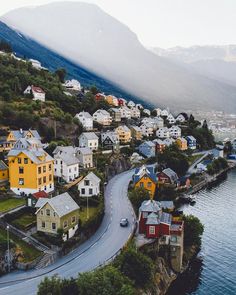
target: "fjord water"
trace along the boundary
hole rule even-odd
[[[227,177],[218,184],[212,188],[204,190],[196,194],[196,204],[193,206],[187,205],[182,208],[185,214],[192,214],[198,217],[204,225],[204,233],[202,239],[202,248],[197,258],[192,262],[188,271],[179,277],[172,285],[167,295],[236,295],[236,168],[229,173]]]

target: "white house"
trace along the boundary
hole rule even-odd
[[[181,113],[176,117],[176,121],[182,123],[186,121],[187,120],[187,116],[182,113]]]
[[[68,89],[74,90],[77,91],[81,91],[81,85],[79,81],[75,79],[70,80],[64,81],[66,82],[62,85],[64,86]]]
[[[57,177],[61,178],[67,182],[67,183],[71,182],[76,179],[79,175],[79,159],[72,154],[64,152],[60,153],[57,153],[54,157],[55,161],[54,162],[54,175]]]
[[[128,107],[124,106],[120,108],[121,118],[124,119],[131,119],[131,111]]]
[[[80,166],[86,169],[94,167],[93,158],[93,153],[90,148],[84,147],[82,148],[76,148],[76,156],[79,160],[79,162]]]
[[[102,132],[101,135],[101,145],[104,147],[114,147],[119,145],[119,138],[118,134],[114,131],[105,131],[107,132]]]
[[[39,70],[44,69],[46,68],[42,67],[41,62],[37,60],[33,59],[29,59],[29,60],[32,64],[33,67]]]
[[[151,111],[148,109],[143,109],[143,113],[144,113],[149,116],[151,115]]]
[[[161,116],[163,117],[167,117],[169,114],[169,113],[168,109],[163,109],[161,112]]]
[[[181,128],[178,126],[173,126],[169,128],[169,131],[170,137],[177,139],[177,138],[181,137]]]
[[[153,135],[154,131],[153,126],[151,123],[145,123],[141,125],[140,128],[141,131],[143,136],[149,137]]]
[[[168,147],[176,142],[175,141],[173,138],[167,138],[163,140],[163,144]]]
[[[131,112],[131,117],[134,118],[140,118],[140,110],[136,107],[132,107],[130,108]]]
[[[153,130],[158,130],[156,129],[160,128],[164,126],[164,120],[162,118],[158,117],[147,117],[143,118],[141,122],[144,124],[151,124],[153,128]]]
[[[38,87],[31,85],[32,86],[28,86],[25,90],[24,92],[25,96],[27,94],[32,94],[33,96],[33,100],[39,100],[43,102],[45,102],[45,97],[46,93],[39,87]]]
[[[86,176],[78,183],[77,187],[81,197],[87,197],[98,196],[100,193],[100,185],[101,179],[96,176],[93,172],[91,172]]]
[[[98,148],[98,136],[93,132],[83,132],[79,137],[79,147],[83,147],[90,148],[92,150],[97,150]]]
[[[144,109],[143,108],[142,104],[138,103],[140,104],[136,104],[136,108],[138,108],[140,110]]]
[[[128,107],[131,108],[135,107],[136,105],[133,101],[129,101],[127,104]]]
[[[93,129],[93,117],[87,112],[81,111],[83,112],[81,112],[77,114],[76,114],[75,118],[77,118],[83,127],[84,129],[88,131]]]
[[[154,111],[156,111],[156,116],[159,116],[157,117],[161,116],[161,114],[162,110],[159,108],[155,108]]]
[[[112,118],[110,114],[110,113],[105,110],[101,109],[97,110],[93,115],[93,117],[94,121],[100,124],[105,126],[109,126],[112,122]]]
[[[159,128],[156,132],[156,136],[159,138],[164,138],[162,139],[167,138],[171,137],[170,136],[170,133],[168,128],[166,127],[161,127],[163,128]]]
[[[169,124],[175,124],[176,120],[172,114],[170,112],[168,116],[167,115],[167,120]]]

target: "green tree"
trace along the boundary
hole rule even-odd
[[[135,210],[136,214],[138,214],[139,207],[140,207],[143,201],[151,199],[150,198],[149,191],[144,188],[140,187],[132,189],[129,193],[129,198]]]
[[[67,74],[65,69],[64,68],[60,68],[55,71],[56,77],[57,75],[61,83],[64,83],[65,81],[66,74]]]
[[[58,277],[54,276],[50,278],[46,277],[40,284],[39,283],[37,295],[62,295],[61,290],[61,281]]]
[[[185,247],[189,247],[193,246],[200,247],[201,245],[201,237],[203,233],[204,229],[204,227],[198,218],[192,215],[188,215],[188,216],[185,215],[183,219],[184,219],[184,243]]]

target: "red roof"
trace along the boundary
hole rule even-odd
[[[45,94],[45,93],[40,87],[32,86],[31,85],[32,92],[41,93]]]
[[[31,195],[35,196],[33,197],[37,199],[42,198],[48,198],[48,194],[44,191],[40,191]]]

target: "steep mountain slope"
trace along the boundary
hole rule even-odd
[[[218,80],[222,82],[228,83],[236,87],[236,45],[229,45],[227,46],[195,46],[187,48],[181,47],[176,47],[167,49],[155,48],[150,49],[159,56],[165,57],[171,60],[181,64],[186,64],[190,66],[194,70],[201,74]]]
[[[36,59],[40,61],[43,66],[53,71],[57,69],[62,67],[66,69],[68,73],[68,78],[75,78],[79,80],[84,86],[96,85],[98,88],[107,93],[113,93],[114,95],[121,96],[132,99],[134,97],[110,83],[106,80],[85,69],[77,64],[75,64],[52,51],[42,46],[38,43],[13,30],[4,23],[0,21],[0,39],[7,41],[13,48],[14,52],[19,56],[23,57]],[[138,100],[138,98],[135,99]]]
[[[67,58],[91,70],[122,87],[128,91],[146,99],[154,104],[162,106],[169,106],[179,110],[193,108],[215,109],[236,110],[236,88],[202,76],[195,73],[190,69],[176,64],[166,58],[159,57],[142,46],[135,35],[124,25],[105,13],[95,5],[82,3],[68,2],[61,2],[33,8],[24,8],[13,11],[3,16],[2,20],[6,23]]]

